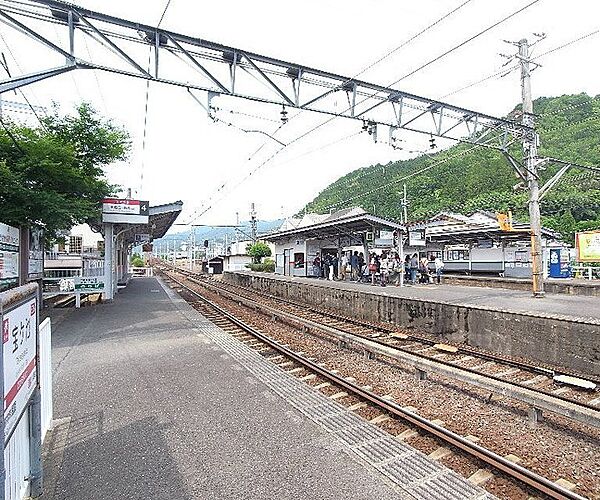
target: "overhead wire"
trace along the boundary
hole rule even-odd
[[[541,54],[532,59],[538,59],[552,53],[565,48],[577,42],[599,33],[600,30],[596,30],[580,37],[553,48]],[[443,98],[450,96],[479,84],[507,71],[506,67],[502,70],[491,74],[477,81],[449,93],[442,97]],[[541,114],[540,117],[544,117],[558,114],[562,112],[589,104],[589,100],[546,113]],[[405,179],[428,171],[431,168],[429,166],[412,174],[408,177],[393,182],[400,182]],[[353,200],[355,196],[332,205],[325,207],[325,210],[335,207]],[[360,178],[372,175],[372,171],[347,180],[346,183],[349,183]],[[356,196],[361,197],[388,186],[390,184],[385,184],[374,189],[362,194]],[[594,116],[568,124],[573,125],[581,124],[596,118],[597,117]],[[564,130],[564,127],[553,127],[544,131],[546,132],[560,130]],[[520,66],[518,65],[507,69],[511,71]],[[478,145],[468,151],[474,150]],[[431,166],[439,164],[437,163]]]
[[[542,0],[533,0],[533,1],[495,22],[491,25],[439,55],[386,86],[389,87],[394,85],[443,58],[476,39],[496,27],[512,18],[527,9],[541,1]],[[291,141],[287,144],[292,144],[301,139],[309,135],[323,126],[338,118],[338,116],[332,116],[303,133],[299,136]],[[378,95],[381,92],[376,92],[358,102],[355,106],[361,104],[370,99]],[[352,107],[348,107],[345,111],[349,111]]]
[[[414,41],[457,12],[473,0],[467,0],[444,14],[412,36],[404,41],[396,47],[392,49],[372,63],[362,69],[348,80],[348,82],[359,76],[400,50]],[[299,109],[294,115],[289,118],[288,123],[300,115],[306,109]],[[251,158],[265,146],[266,142],[257,149],[250,157]],[[282,127],[282,123],[272,134],[275,135]]]
[[[512,18],[527,9],[541,1],[542,0],[534,0],[526,5],[514,11],[455,46],[454,46],[441,54],[400,78],[391,83],[388,87],[394,85],[443,58],[476,39],[496,27]],[[259,167],[263,166],[270,161],[284,149],[301,140],[327,124],[339,117],[337,116],[332,116],[296,137],[288,142],[281,149],[277,151],[265,160]],[[380,92],[376,92],[361,100],[358,105],[373,97],[377,96]],[[465,1],[459,8],[466,4]],[[200,216],[197,216],[193,219],[195,220]],[[452,14],[448,13],[445,17]],[[347,111],[352,108],[345,109]]]

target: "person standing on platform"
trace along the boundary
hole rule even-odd
[[[441,257],[437,256],[434,261],[436,277],[438,286],[440,283],[441,285],[441,278],[443,271],[444,267],[444,263],[441,258]]]
[[[360,281],[360,269],[358,252],[356,251],[355,250],[351,256],[350,261],[352,273],[352,280],[359,281]]]
[[[341,280],[344,281],[346,280],[347,268],[349,263],[348,256],[347,252],[343,252],[341,262]]]
[[[388,280],[389,272],[390,271],[389,267],[391,263],[388,257],[388,253],[384,251],[381,256],[380,263],[380,282],[381,286],[386,286]]]
[[[338,269],[339,261],[337,255],[333,255],[332,257],[331,255],[330,276],[330,280],[337,280],[338,278]]]
[[[410,272],[410,280],[413,285],[416,284],[417,272],[419,265],[418,255],[419,254],[415,253],[410,260],[409,268]]]
[[[322,269],[321,260],[319,252],[317,252],[315,258],[314,258],[312,263],[313,267],[313,274],[318,278],[322,277],[321,276]]]

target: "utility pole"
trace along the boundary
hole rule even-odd
[[[404,287],[404,279],[405,275],[404,264],[404,229],[406,228],[407,220],[407,197],[406,184],[403,184],[403,198],[401,202],[402,211],[401,212],[401,223],[404,227],[398,232],[398,236],[399,254],[402,268],[400,274],[400,287]]]
[[[539,180],[537,168],[537,151],[539,136],[533,131],[534,127],[533,103],[531,91],[530,72],[530,56],[529,51],[530,47],[527,39],[522,39],[518,42],[521,71],[522,109],[522,123],[532,129],[532,133],[527,133],[523,139],[523,152],[529,192],[529,209],[531,236],[532,280],[534,297],[544,297],[544,293],[541,228],[541,221],[539,199]]]
[[[251,231],[252,243],[255,244],[257,240],[257,224],[255,208],[255,204],[251,202],[251,209],[250,213],[251,221]]]

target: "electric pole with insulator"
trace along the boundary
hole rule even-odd
[[[250,213],[251,221],[251,231],[252,243],[255,244],[257,240],[257,221],[256,216],[255,207],[254,203],[251,203],[251,209]]]
[[[529,209],[531,237],[532,279],[534,297],[544,297],[544,292],[541,228],[541,220],[539,200],[539,180],[537,168],[537,151],[539,138],[534,129],[535,124],[534,119],[530,77],[530,48],[527,39],[522,39],[518,42],[521,71],[522,105],[522,123],[531,129],[523,137],[523,152],[529,192]]]

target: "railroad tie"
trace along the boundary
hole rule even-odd
[[[520,382],[524,385],[535,385],[543,381],[549,379],[544,375],[537,375],[537,376],[527,380]]]
[[[439,460],[453,454],[453,451],[446,447],[441,446],[443,447],[439,447],[428,455],[432,460]]]
[[[329,398],[333,400],[337,400],[342,398],[348,396],[348,393],[343,391],[342,391],[329,396]]]
[[[598,398],[593,399],[588,402],[589,405],[596,406],[600,405],[600,397]],[[557,390],[553,392],[557,393],[555,392],[561,389],[559,389],[558,388]],[[565,389],[567,388],[562,388]]]
[[[301,381],[308,381],[316,378],[316,374],[309,374],[305,376],[300,378]]]
[[[369,421],[372,424],[378,424],[389,420],[392,418],[388,415],[386,414],[382,414],[373,418]]]
[[[355,411],[357,410],[365,407],[368,406],[367,403],[363,402],[360,402],[356,403],[347,408],[350,411]]]
[[[290,370],[287,370],[286,373],[291,374],[300,372],[304,370],[304,368],[302,367],[298,367]]]
[[[314,385],[314,389],[319,390],[323,388],[331,386],[331,383],[329,382],[324,382],[322,383],[315,386]]]
[[[493,473],[487,469],[480,469],[477,471],[468,478],[468,481],[475,485],[480,486],[488,481],[494,477]]]

